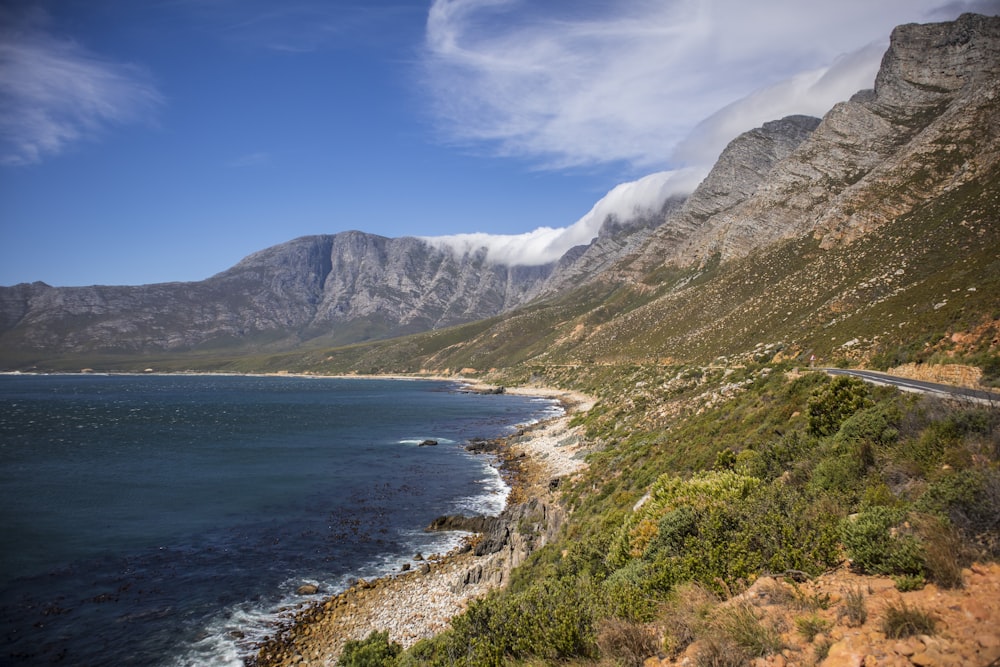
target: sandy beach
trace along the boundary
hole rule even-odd
[[[515,534],[493,553],[476,555],[473,536],[465,546],[449,554],[428,556],[415,568],[370,582],[360,581],[347,590],[295,613],[293,622],[260,647],[252,665],[262,667],[301,665],[335,665],[345,641],[365,639],[372,631],[388,631],[391,640],[408,647],[447,628],[451,618],[465,609],[469,602],[506,583],[509,572],[558,530],[562,516],[555,503],[552,479],[569,477],[583,469],[586,447],[578,428],[569,427],[573,414],[591,409],[594,399],[578,393],[542,388],[507,388],[505,392],[556,399],[564,405],[565,414],[522,429],[502,442],[499,453],[512,488],[504,515],[527,508],[540,523],[533,538],[525,539]],[[482,389],[480,385],[470,384],[471,390]]]

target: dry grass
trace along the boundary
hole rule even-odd
[[[847,618],[848,624],[853,627],[860,627],[866,622],[868,617],[867,604],[865,594],[859,587],[853,587],[844,594],[844,605],[841,611],[841,615]]]
[[[658,652],[659,644],[654,632],[646,625],[616,618],[602,620],[597,632],[597,642],[602,658],[611,661],[615,664],[627,667],[640,667],[646,659]]]
[[[886,607],[882,623],[882,630],[887,637],[897,639],[923,634],[928,635],[934,635],[936,627],[936,620],[931,613],[919,608],[908,606],[902,599],[898,605],[891,603]]]
[[[671,600],[662,611],[661,623],[667,637],[669,649],[673,654],[678,654],[699,637],[707,628],[712,611],[718,606],[719,600],[711,591],[696,583],[687,583],[678,587]]]
[[[713,618],[712,629],[731,643],[742,648],[752,657],[762,657],[778,651],[783,647],[779,632],[762,622],[754,606],[746,600],[741,600],[719,609]]]

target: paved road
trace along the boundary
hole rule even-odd
[[[833,375],[850,375],[871,383],[895,386],[905,391],[936,394],[1000,406],[1000,393],[977,389],[973,389],[916,380],[894,376],[878,372],[846,369],[826,368],[826,373]]]

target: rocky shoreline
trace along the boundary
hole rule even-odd
[[[506,507],[500,517],[467,523],[445,516],[437,522],[437,529],[479,528],[484,532],[471,534],[463,546],[443,556],[434,555],[420,561],[420,566],[370,582],[361,580],[347,590],[298,611],[290,624],[256,648],[257,652],[247,663],[253,667],[272,667],[334,665],[345,642],[365,638],[373,631],[387,631],[391,640],[408,647],[447,628],[452,617],[462,612],[469,602],[506,583],[511,570],[555,535],[564,517],[556,501],[557,480],[573,475],[584,467],[585,444],[577,430],[569,425],[572,414],[590,409],[593,400],[580,394],[543,389],[505,389],[509,392],[557,399],[564,405],[564,415],[521,429],[516,434],[495,442],[475,443],[472,449],[495,452],[502,460],[502,471],[511,488]]]

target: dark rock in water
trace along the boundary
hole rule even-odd
[[[299,586],[296,592],[299,595],[315,595],[318,591],[318,586],[313,584],[304,584]]]
[[[426,531],[463,531],[477,533],[486,533],[492,531],[501,520],[497,517],[489,517],[483,516],[467,517],[460,515],[445,515],[437,518],[427,527]]]
[[[411,568],[411,564],[409,563],[404,563],[401,567],[401,572],[406,572],[410,570]]]
[[[414,559],[416,561],[423,561],[424,559],[423,555],[422,554],[418,552],[419,553],[415,554]]]
[[[431,439],[426,439],[419,443],[419,447],[431,446],[435,446],[438,445],[438,441]]]
[[[478,453],[497,453],[502,447],[502,443],[498,440],[488,440],[477,438],[470,441],[466,448],[467,451]]]
[[[467,393],[485,395],[501,395],[505,393],[505,386],[469,386],[461,390]]]

